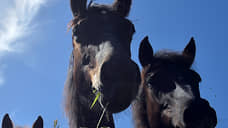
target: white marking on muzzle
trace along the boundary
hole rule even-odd
[[[96,59],[96,67],[91,71],[90,72],[91,77],[92,81],[92,85],[95,89],[99,90],[99,88],[102,84],[100,78],[102,65],[110,58],[113,52],[113,48],[110,42],[111,41],[107,41],[105,42],[104,42],[100,44],[97,52],[95,53],[97,53],[95,57]]]
[[[185,89],[184,89],[180,87],[182,85],[180,85],[176,82],[175,81],[176,88],[174,92],[173,93],[174,99],[176,100],[175,103],[175,109],[176,111],[174,113],[172,122],[174,126],[179,126],[181,128],[185,128],[184,117],[184,111],[185,111],[187,107],[187,103],[191,100],[194,99],[194,96],[191,90],[191,89],[190,85],[184,85]]]
[[[177,126],[181,128],[185,128],[184,117],[184,111],[186,110],[188,102],[193,99],[194,99],[194,96],[191,90],[191,89],[190,85],[183,85],[184,87],[184,89],[181,87],[182,85],[180,85],[176,82],[175,81],[176,89],[168,94],[168,99],[173,102],[172,103],[169,109],[164,110],[163,114],[168,116],[168,117],[172,119],[172,123],[174,126],[175,127]]]

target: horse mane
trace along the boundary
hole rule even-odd
[[[78,69],[79,64],[74,61],[75,59],[79,60],[81,59],[78,59],[80,55],[81,54],[77,54],[77,56],[74,56],[74,51],[73,51],[70,57],[70,60],[68,69],[67,78],[64,87],[65,105],[65,112],[67,116],[69,119],[70,125],[77,126],[77,124],[73,124],[77,122],[76,120],[78,120],[77,116],[74,115],[74,113],[78,111],[77,105],[78,103],[78,95],[75,95],[78,90],[77,88],[79,87],[78,85],[79,83],[74,82],[76,81],[80,81],[80,76],[82,75],[74,74],[79,72],[75,71]],[[76,62],[78,62],[77,60]]]
[[[70,116],[71,117],[72,117],[70,110],[73,110],[69,108],[71,108],[71,103],[70,99],[73,95],[73,93],[67,93],[70,91],[70,87],[73,86],[73,70],[74,62],[74,58],[73,51],[70,57],[69,65],[68,70],[66,81],[64,86],[64,90],[65,104],[66,108],[65,106],[65,111],[66,115]],[[75,118],[70,118],[70,119],[74,119]]]
[[[186,58],[187,57],[182,54],[181,53],[168,50],[161,50],[157,52],[156,52],[154,56],[156,57],[154,58],[159,58],[160,59],[170,61],[176,63],[183,61],[187,60],[186,59]]]

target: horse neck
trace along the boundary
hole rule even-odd
[[[145,91],[143,87],[143,84],[141,84],[139,88],[138,94],[137,98],[133,101],[132,105],[132,109],[134,122],[135,128],[150,128],[148,120],[147,116],[148,118],[146,107]]]
[[[161,114],[160,111],[160,107],[156,102],[156,101],[152,95],[151,97],[151,91],[150,89],[146,87],[142,84],[143,85],[140,85],[139,93],[138,97],[139,98],[134,101],[132,106],[133,110],[133,114],[135,123],[135,128],[165,128],[161,126],[161,122],[160,118]]]

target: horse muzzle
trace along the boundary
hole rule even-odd
[[[215,110],[211,107],[210,106],[208,102],[204,99],[198,99],[198,100],[191,103],[189,107],[185,110],[184,115],[184,120],[186,124],[186,128],[215,128],[215,127],[217,123],[217,118]]]
[[[129,59],[125,59],[120,57],[112,57],[111,59],[103,64],[101,70],[101,76],[100,74],[102,84],[101,91],[103,95],[102,98],[102,104],[108,104],[108,111],[112,112],[113,113],[117,113],[122,111],[128,107],[131,103],[132,100],[136,97],[141,80],[140,73],[139,69],[136,63]]]

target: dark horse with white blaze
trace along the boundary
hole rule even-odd
[[[2,121],[2,128],[15,128],[13,127],[17,128],[22,128],[24,127],[17,126],[15,127],[13,124],[13,123],[8,114],[5,114]],[[34,123],[32,127],[33,128],[43,128],[43,120],[41,116],[40,115]]]
[[[153,50],[148,40],[148,36],[140,43],[139,56],[140,62],[143,67],[143,70],[141,74],[142,80],[139,90],[139,94],[137,98],[133,104],[133,111],[135,123],[135,128],[215,128],[217,121],[216,113],[214,109],[210,106],[207,100],[201,98],[199,88],[199,83],[201,79],[198,73],[191,69],[191,66],[194,61],[196,49],[195,42],[193,37],[183,51],[182,53],[173,52],[169,51],[160,51],[155,54],[154,55]]]
[[[134,25],[127,18],[131,5],[131,0],[115,0],[112,5],[100,5],[91,3],[87,6],[87,0],[71,0],[71,8],[74,18],[71,25],[73,33],[72,37],[73,43],[73,50],[69,67],[67,80],[65,86],[65,108],[69,121],[70,128],[77,128],[82,127],[93,128],[97,127],[100,118],[104,109],[106,109],[104,116],[99,124],[100,127],[114,127],[112,113],[116,113],[125,109],[130,105],[132,100],[136,97],[141,80],[139,68],[136,63],[131,60],[130,48],[132,37],[135,31]],[[96,94],[94,94],[94,90],[100,94],[99,103],[96,103],[91,109],[91,105],[94,101]]]

